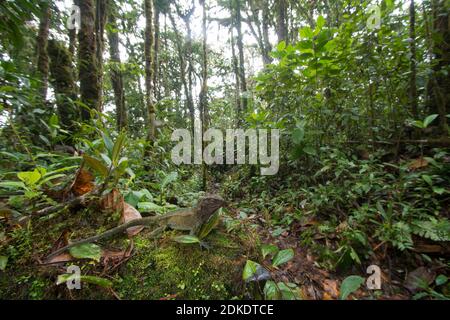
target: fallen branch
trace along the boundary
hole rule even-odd
[[[37,211],[32,214],[33,216],[42,217],[61,210],[65,208],[71,208],[80,205],[84,205],[93,199],[94,195],[93,192],[90,192],[78,197],[72,199],[63,203],[48,207],[42,209]]]

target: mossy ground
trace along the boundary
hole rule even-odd
[[[133,238],[134,249],[130,258],[112,271],[105,271],[104,267],[94,261],[80,260],[56,266],[42,266],[38,262],[51,251],[51,247],[64,229],[77,226],[74,238],[82,238],[105,230],[105,225],[112,226],[115,222],[110,219],[94,221],[79,214],[71,215],[69,213],[48,221],[33,221],[14,232],[13,236],[8,232],[11,241],[0,249],[6,252],[10,258],[6,270],[0,273],[0,299],[173,299],[230,299],[236,297],[242,297],[244,289],[241,278],[245,252],[239,239],[226,232],[223,228],[214,229],[205,241],[212,247],[208,250],[203,249],[197,244],[181,244],[173,241],[172,236],[180,234],[174,231],[167,231],[157,240],[148,238],[149,230],[145,230]],[[64,273],[69,264],[80,265],[82,275],[94,275],[103,277],[112,281],[112,290],[94,285],[82,283],[82,290],[68,290],[65,285],[56,285],[57,276]],[[105,241],[102,246],[124,249],[129,242],[124,236],[117,239]],[[89,227],[88,221],[89,221],[98,228]],[[80,229],[80,225],[86,226]]]

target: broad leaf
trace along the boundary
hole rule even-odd
[[[244,268],[242,277],[244,281],[247,281],[255,275],[257,271],[259,264],[251,260],[247,260],[246,264]]]
[[[7,265],[8,259],[8,257],[6,256],[0,256],[0,270],[3,271],[4,271]]]
[[[203,239],[208,236],[209,233],[216,227],[219,222],[221,211],[222,213],[222,208],[220,208],[217,212],[210,217],[207,222],[204,223],[201,227],[199,232],[198,233],[198,237],[199,239]]]
[[[41,175],[37,169],[31,172],[20,172],[17,174],[18,178],[22,181],[27,185],[35,185],[37,181],[41,178]]]
[[[340,290],[340,299],[343,300],[347,299],[348,296],[352,293],[359,289],[361,285],[365,282],[365,279],[362,277],[354,275],[353,275],[344,279],[341,285]]]
[[[423,124],[424,128],[427,128],[429,125],[430,124],[438,117],[438,114],[435,114],[431,115],[425,118],[425,121],[424,119]]]
[[[275,256],[272,262],[272,264],[275,268],[276,267],[291,260],[294,256],[294,252],[293,249],[286,249],[278,252]]]
[[[200,239],[198,237],[190,235],[181,235],[183,236],[178,236],[173,238],[173,240],[179,243],[187,244],[200,243]]]
[[[72,256],[79,259],[92,259],[96,261],[100,261],[101,255],[101,249],[98,245],[90,243],[86,243],[70,248],[69,252]]]
[[[86,162],[89,166],[100,174],[104,177],[106,177],[108,174],[108,168],[99,160],[86,154],[84,154],[83,157]]]
[[[261,247],[262,254],[264,259],[270,254],[275,255],[279,250],[277,246],[269,244],[266,244]]]

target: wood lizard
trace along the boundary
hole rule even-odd
[[[74,242],[51,253],[46,259],[50,259],[60,254],[73,247],[86,243],[96,242],[97,241],[108,238],[125,231],[130,227],[141,226],[147,227],[155,225],[159,225],[160,226],[151,232],[150,236],[153,237],[160,233],[168,227],[175,230],[183,230],[190,231],[191,234],[195,234],[204,223],[220,208],[226,205],[226,203],[219,195],[206,195],[200,199],[196,207],[176,210],[160,216],[152,216],[133,220],[119,226],[111,229],[101,234]]]

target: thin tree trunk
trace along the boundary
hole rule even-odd
[[[410,47],[410,51],[411,55],[410,62],[410,90],[409,94],[412,116],[413,114],[414,119],[418,119],[417,91],[416,80],[416,55],[415,32],[415,5],[414,0],[411,0],[410,7],[410,40],[411,38]]]
[[[78,54],[79,58],[79,70],[80,92],[81,101],[86,105],[92,109],[99,110],[100,92],[100,88],[98,80],[98,70],[96,54],[95,23],[95,8],[93,0],[84,0],[80,2],[81,24],[78,35],[79,43],[79,50]],[[81,108],[82,120],[90,120],[90,112],[85,108]]]
[[[242,21],[241,14],[241,7],[240,0],[235,0],[235,19],[237,34],[237,43],[239,59],[239,71],[240,85],[241,105],[242,111],[244,115],[247,110],[247,103],[248,105],[247,96],[247,88],[245,70],[244,50],[243,43],[242,24],[241,19]]]
[[[180,64],[180,75],[185,94],[186,98],[186,104],[190,115],[191,121],[191,130],[193,133],[194,129],[195,111],[191,98],[190,100],[191,95],[189,91],[189,88],[186,76],[186,63],[182,47],[182,41],[180,36],[177,30],[176,24],[173,16],[171,12],[169,12],[169,18],[171,22],[175,35],[176,39],[176,45],[178,53]]]
[[[277,11],[277,30],[278,42],[284,41],[286,42],[288,41],[287,34],[288,36],[286,20],[287,8],[286,0],[278,0],[276,1]]]
[[[117,127],[119,131],[127,127],[127,112],[126,108],[123,80],[123,74],[121,70],[121,62],[119,48],[119,35],[118,31],[112,31],[111,29],[117,30],[118,28],[116,21],[116,16],[117,12],[116,9],[115,4],[111,3],[110,11],[108,16],[108,20],[110,27],[107,33],[108,34],[109,48],[111,60],[111,67],[110,76],[115,98],[117,122]]]
[[[155,13],[154,30],[155,28],[154,34],[155,32],[154,39],[154,63],[153,70],[154,68],[153,79],[153,83],[155,94],[157,101],[161,100],[161,95],[159,83],[159,56],[160,34],[160,10],[158,5],[155,5]]]
[[[450,72],[442,72],[443,70],[447,70],[450,63],[450,36],[449,13],[449,3],[445,0],[434,0],[433,3],[435,9],[434,26],[434,33],[442,35],[442,41],[436,42],[434,46],[434,55],[437,62],[434,67],[433,86],[432,92],[434,96],[434,100],[439,114],[439,123],[441,134],[448,135],[448,121],[446,115],[450,113]]]
[[[37,39],[37,67],[40,84],[39,92],[41,96],[42,101],[45,102],[47,94],[48,85],[49,63],[48,50],[47,52],[48,43],[50,20],[51,13],[50,8],[50,2],[44,2],[42,5],[42,14],[40,19],[39,28]]]
[[[270,55],[271,50],[272,52],[272,47],[270,43],[269,36],[269,26],[270,20],[269,15],[269,11],[267,6],[264,6],[262,10],[262,21],[263,39],[265,51],[264,55],[264,59],[266,64],[272,63],[273,59]]]
[[[98,109],[100,112],[103,108],[103,64],[104,42],[104,31],[107,18],[107,0],[96,0],[96,23],[95,21],[96,29],[96,54],[98,70],[97,76],[98,74],[99,96]]]
[[[145,41],[144,45],[145,57],[145,76],[146,98],[146,105],[148,116],[149,121],[148,140],[153,141],[155,137],[155,124],[156,118],[155,113],[155,109],[153,101],[153,57],[154,34],[153,29],[153,0],[144,0],[144,6],[146,23],[145,34]]]
[[[236,46],[233,32],[233,28],[231,28],[230,31],[231,44],[232,58],[233,69],[235,76],[235,100],[237,113],[238,123],[240,122],[240,119],[242,111],[240,93],[240,80],[239,69],[238,58],[237,58],[235,46]]]
[[[209,124],[208,99],[207,97],[208,93],[208,64],[207,41],[207,19],[206,4],[206,0],[200,0],[201,5],[203,10],[202,23],[202,32],[203,36],[202,53],[203,57],[202,66],[202,82],[201,91],[199,96],[200,104],[200,114],[202,123],[202,127],[203,133],[206,131]],[[202,168],[202,184],[203,190],[206,190],[207,182],[207,166],[203,161]],[[203,144],[203,149],[205,147]]]

